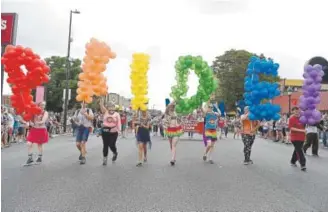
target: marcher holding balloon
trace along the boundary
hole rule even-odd
[[[206,107],[204,112],[205,116],[204,123],[204,133],[205,141],[204,139],[205,147],[205,151],[203,157],[203,161],[207,161],[211,164],[215,164],[214,163],[211,157],[212,154],[214,149],[214,146],[217,140],[217,129],[219,114],[218,112],[214,112],[214,107],[209,102]]]
[[[34,116],[31,122],[30,123],[31,128],[30,129],[27,137],[28,155],[28,159],[25,165],[29,165],[33,163],[33,156],[32,154],[33,144],[37,144],[38,148],[38,157],[36,161],[37,163],[41,163],[42,161],[43,148],[43,144],[47,143],[49,139],[49,137],[47,129],[45,124],[48,119],[48,113],[45,109],[46,103],[42,102],[37,105],[41,108],[42,108],[41,114],[39,115]]]
[[[244,113],[245,112],[241,117],[242,129],[242,140],[244,144],[244,165],[253,164],[253,162],[250,157],[251,155],[252,148],[255,138],[256,133],[258,129],[260,126],[260,122],[258,121],[250,120],[249,115],[250,117],[250,113],[249,108],[247,105],[244,109]]]
[[[293,115],[289,118],[289,122],[288,126],[290,130],[290,139],[293,145],[294,145],[294,149],[291,160],[290,162],[292,166],[297,166],[296,164],[297,160],[298,160],[301,166],[301,170],[305,171],[306,169],[306,161],[303,150],[303,146],[305,139],[305,133],[306,133],[305,129],[305,125],[301,122],[300,117],[300,111],[298,107],[293,107],[292,110]]]
[[[171,151],[171,159],[170,163],[173,167],[174,166],[176,162],[176,150],[179,139],[180,136],[184,134],[181,124],[181,120],[179,116],[177,114],[175,110],[176,106],[174,102],[171,102],[167,107],[165,112],[164,121],[165,135],[168,137]]]
[[[121,130],[121,118],[119,113],[115,112],[115,105],[111,103],[112,104],[109,104],[107,108],[104,105],[103,99],[100,99],[100,107],[101,111],[103,114],[103,124],[101,136],[102,136],[103,144],[103,165],[107,165],[108,147],[111,150],[113,154],[112,160],[114,163],[117,159],[118,154],[116,144],[118,136]]]
[[[4,66],[4,71],[8,73],[8,77],[7,81],[11,86],[12,91],[11,102],[17,114],[22,116],[25,121],[30,122],[31,129],[27,138],[28,144],[28,156],[27,165],[33,164],[32,151],[33,144],[37,144],[39,154],[36,162],[41,164],[42,160],[43,144],[48,142],[48,133],[45,124],[48,118],[48,113],[45,109],[45,103],[43,102],[37,104],[33,102],[33,97],[31,94],[32,90],[45,83],[49,82],[49,75],[50,69],[47,65],[44,60],[40,59],[40,56],[35,53],[29,48],[25,48],[21,46],[14,46],[8,45],[6,48],[1,61]],[[25,74],[20,66],[25,66],[27,73]]]

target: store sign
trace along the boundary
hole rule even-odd
[[[7,45],[11,45],[9,44],[15,45],[16,37],[17,25],[18,15],[15,13],[1,13],[1,44],[2,46]]]

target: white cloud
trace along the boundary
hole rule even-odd
[[[280,73],[282,77],[293,78],[301,78],[303,65],[310,58],[317,55],[328,57],[328,36],[326,11],[327,5],[326,0],[228,0],[221,2],[210,0],[109,0],[105,1],[97,0],[61,0],[53,1],[45,0],[23,1],[16,3],[12,0],[4,0],[2,4],[2,12],[19,12],[19,22],[17,43],[31,47],[43,56],[49,56],[54,54],[65,55],[67,43],[69,9],[79,9],[82,13],[73,17],[73,34],[72,57],[84,57],[84,45],[91,37],[95,37],[108,43],[119,56],[109,64],[106,74],[110,91],[117,92],[130,96],[129,66],[131,62],[131,55],[135,52],[148,52],[152,58],[149,73],[149,92],[150,104],[158,108],[164,108],[164,99],[169,96],[171,86],[175,84],[175,77],[174,64],[178,56],[186,54],[202,55],[210,64],[214,57],[231,48],[242,49],[267,55],[274,58],[280,65]],[[197,78],[189,81],[190,89],[195,93],[197,85]],[[9,91],[9,86],[5,86],[5,93]]]

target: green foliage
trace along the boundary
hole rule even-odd
[[[48,111],[61,112],[63,111],[63,103],[64,105],[63,96],[63,91],[66,86],[66,71],[67,57],[53,56],[45,59],[46,62],[49,66],[51,70],[50,75],[50,82],[46,86],[46,93],[47,109]],[[77,104],[75,99],[78,79],[78,75],[81,71],[81,60],[77,59],[73,59],[70,63],[69,82],[69,89],[71,89],[71,100],[69,101],[68,108],[71,109]]]
[[[217,77],[219,85],[216,91],[215,98],[216,102],[224,101],[227,111],[235,110],[235,103],[239,100],[243,99],[244,89],[244,82],[245,74],[250,57],[255,54],[249,52],[245,50],[238,50],[232,49],[227,51],[222,55],[215,58],[212,67]],[[280,80],[280,77],[275,77],[260,75],[260,80],[265,80],[271,82],[276,82]]]

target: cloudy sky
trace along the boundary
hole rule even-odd
[[[73,17],[73,42],[71,52],[72,57],[83,58],[85,45],[92,36],[109,44],[118,56],[115,60],[111,61],[106,72],[108,78],[109,92],[116,92],[131,98],[130,89],[129,68],[132,52],[145,52],[151,55],[151,66],[148,76],[150,105],[160,108],[164,108],[164,99],[169,96],[171,87],[175,82],[175,76],[174,63],[179,56],[187,54],[202,55],[209,63],[216,56],[231,48],[242,49],[257,53],[262,53],[275,59],[280,65],[280,75],[285,78],[301,78],[304,64],[310,58],[317,55],[328,57],[327,0],[91,0],[2,0],[1,7],[1,12],[15,12],[19,14],[17,43],[32,48],[43,57],[55,55],[66,56],[69,16],[69,9],[77,9],[82,13]],[[196,91],[197,79],[193,74],[189,80],[190,94]],[[5,84],[4,93],[10,93],[9,87]]]

